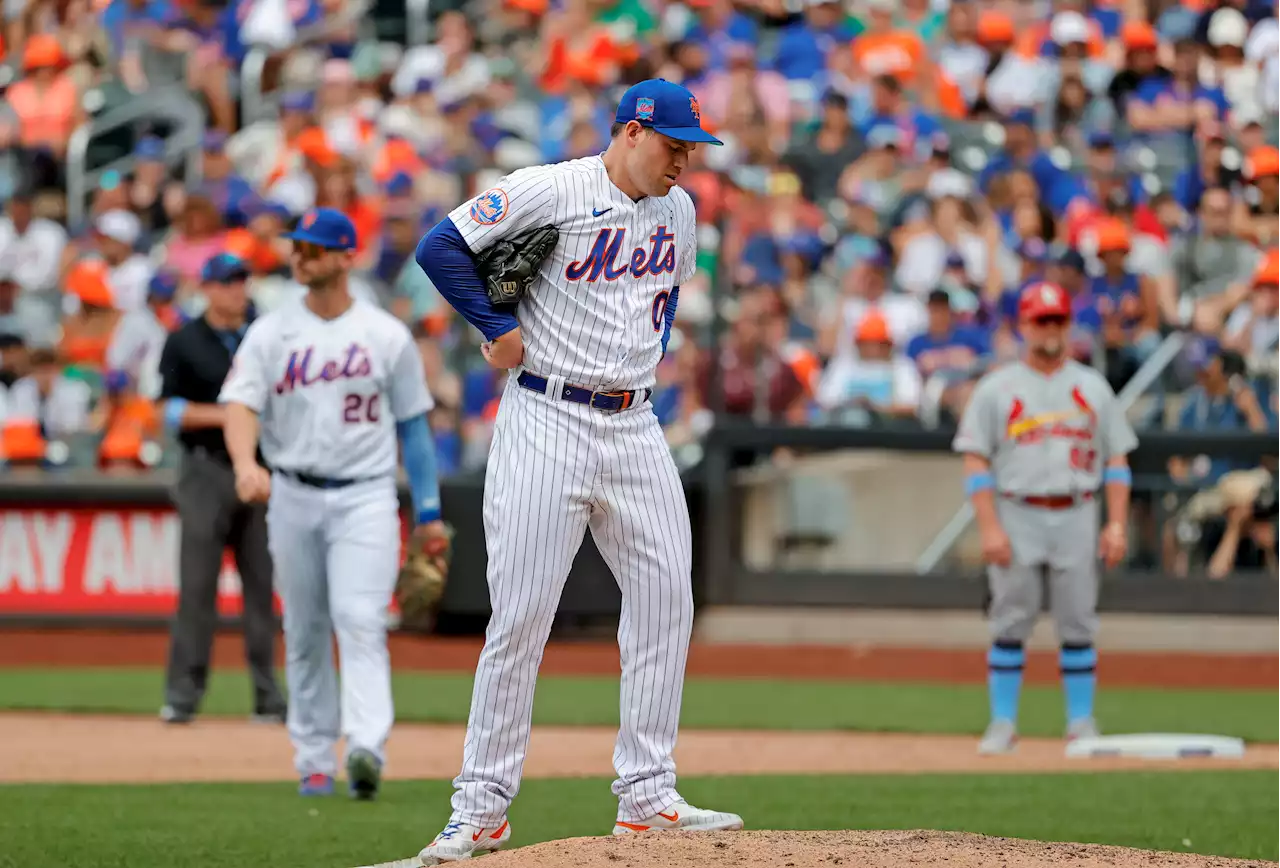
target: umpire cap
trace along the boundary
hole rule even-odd
[[[1018,309],[1019,318],[1023,320],[1031,320],[1047,317],[1058,317],[1069,318],[1071,314],[1071,302],[1065,290],[1056,284],[1048,282],[1037,282],[1029,285],[1020,293]]]

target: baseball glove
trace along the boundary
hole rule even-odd
[[[549,225],[533,229],[518,238],[499,241],[481,256],[481,271],[486,283],[486,291],[491,302],[497,306],[514,306],[524,297],[537,274],[542,261],[550,254],[558,240],[558,229],[554,226]]]
[[[413,529],[406,547],[406,557],[398,575],[394,593],[394,597],[400,612],[400,626],[404,629],[427,632],[433,629],[438,608],[446,586],[451,557],[452,529],[445,525],[442,532],[438,526],[424,525]]]

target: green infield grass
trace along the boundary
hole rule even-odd
[[[1154,772],[1105,774],[734,777],[688,779],[680,789],[691,801],[741,812],[751,829],[945,829],[1042,840],[1089,842],[1250,858],[1276,859],[1277,775],[1266,772]],[[168,868],[195,864],[204,868],[347,868],[411,856],[437,832],[448,816],[448,782],[392,782],[377,803],[352,803],[344,797],[300,799],[289,784],[201,784],[150,786],[66,786],[32,785],[0,787],[0,868],[65,865],[81,868]],[[615,807],[607,779],[527,780],[512,810],[513,847],[558,838],[609,833]]]
[[[844,730],[968,734],[981,733],[987,718],[985,686],[907,682],[807,681],[690,678],[686,685],[682,717],[684,727],[786,730]],[[1098,697],[1098,716],[1106,732],[1178,732],[1229,735],[1257,742],[1276,743],[1280,729],[1276,690],[1225,690],[1107,689],[1104,681]],[[158,669],[0,669],[0,710],[35,710],[155,715],[162,701],[162,675]],[[605,677],[546,676],[539,679],[534,722],[550,725],[616,725],[618,718],[618,679]],[[470,700],[471,677],[465,674],[402,672],[393,677],[398,720],[465,724]],[[1025,736],[1061,736],[1063,715],[1061,693],[1056,687],[1024,687],[1020,728]],[[214,672],[202,713],[213,715],[248,714],[251,694],[246,674],[235,671]]]

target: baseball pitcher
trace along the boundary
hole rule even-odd
[[[443,557],[449,537],[441,519],[434,447],[425,415],[433,406],[419,353],[407,327],[384,310],[350,297],[347,282],[357,240],[353,224],[342,212],[321,208],[306,212],[293,234],[292,269],[307,294],[256,320],[245,334],[219,398],[227,407],[225,435],[233,465],[237,492],[243,501],[266,501],[269,545],[282,602],[289,692],[288,724],[302,796],[331,794],[337,769],[334,750],[340,735],[345,736],[347,780],[352,797],[372,800],[379,790],[386,741],[393,722],[390,665],[386,642],[387,612],[399,577],[400,527],[396,475],[399,438],[418,522],[409,545]],[[341,691],[331,653],[335,633],[341,665]],[[260,432],[262,454],[270,470],[257,463]]]
[[[1093,643],[1097,629],[1098,555],[1110,569],[1124,558],[1127,545],[1127,517],[1131,480],[1127,457],[1137,440],[1107,381],[1098,371],[1066,358],[1071,303],[1066,291],[1052,283],[1032,283],[1020,294],[1018,314],[1026,346],[1025,358],[990,372],[980,380],[964,413],[952,448],[964,455],[966,491],[974,507],[988,569],[990,597],[988,615],[992,643],[987,660],[991,720],[978,748],[984,754],[1008,753],[1017,743],[1016,717],[1027,641],[1042,606],[1042,583],[1047,579],[1051,610],[1061,646],[1060,665],[1066,702],[1068,739],[1098,735],[1093,713],[1097,656]],[[1107,523],[1099,535],[1098,487],[1105,491]]]
[[[628,89],[617,110],[610,147],[603,155],[517,171],[455,210],[422,240],[416,259],[449,302],[484,334],[487,361],[511,374],[502,396],[487,467],[483,502],[492,614],[477,671],[462,765],[448,825],[419,855],[425,865],[462,860],[500,847],[511,836],[506,810],[518,791],[530,732],[536,675],[567,575],[588,527],[621,588],[621,728],[615,752],[616,835],[653,829],[739,829],[741,817],[689,806],[678,793],[673,758],[693,611],[691,591],[691,532],[682,484],[648,397],[674,320],[680,283],[694,275],[696,248],[694,207],[677,181],[698,143],[721,144],[701,128],[699,104],[689,91],[665,80],[648,80]]]

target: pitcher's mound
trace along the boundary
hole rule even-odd
[[[1042,866],[1084,868],[1233,868],[1273,866],[1277,863],[1148,851],[1109,846],[1043,842],[936,831],[753,831],[704,833],[655,833],[615,837],[580,838],[549,842],[485,857],[480,863],[486,868],[723,868],[901,868],[908,866],[946,865],[955,868],[1038,868]]]

